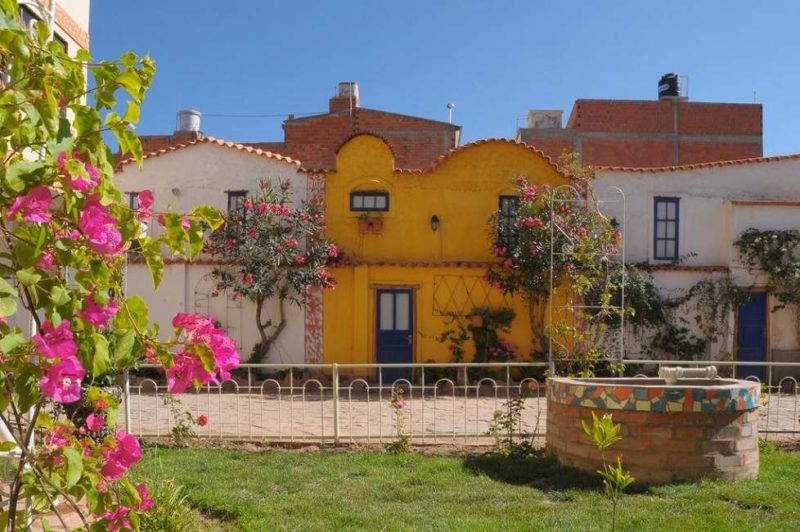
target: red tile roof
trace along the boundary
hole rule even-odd
[[[800,154],[790,154],[775,156],[749,158],[743,159],[722,161],[690,164],[677,166],[655,167],[632,167],[604,166],[595,167],[596,170],[602,171],[625,172],[650,173],[654,173],[676,171],[685,171],[717,167],[765,163],[800,159]]]
[[[545,159],[557,172],[563,173],[557,164],[547,155],[533,146],[513,139],[501,138],[488,138],[478,140],[452,149],[447,153],[441,156],[427,169],[397,169],[396,172],[411,174],[420,174],[432,172],[438,167],[450,158],[457,154],[475,147],[487,144],[505,144],[518,145],[529,151],[538,155]]]
[[[214,144],[220,146],[234,149],[260,156],[285,162],[300,168],[302,162],[289,157],[243,144],[231,142],[213,137],[204,136],[200,138],[179,144],[143,154],[143,159],[152,158],[198,144]],[[125,158],[119,162],[120,169],[123,165],[135,162],[135,158]]]

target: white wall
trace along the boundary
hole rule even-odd
[[[293,184],[293,199],[298,202],[306,197],[306,175],[298,171],[296,165],[214,144],[201,143],[144,160],[143,170],[139,171],[134,164],[126,164],[116,177],[117,186],[124,192],[136,192],[147,189],[152,190],[155,198],[154,210],[158,212],[170,209],[179,212],[187,212],[197,205],[206,204],[224,211],[227,207],[227,190],[245,190],[256,193],[260,179],[269,179],[276,184],[279,179],[289,179]],[[128,264],[128,294],[142,296],[150,307],[151,319],[161,325],[163,338],[168,337],[172,330],[171,321],[176,312],[198,312],[215,315],[236,342],[244,359],[248,358],[254,345],[260,340],[255,323],[255,304],[249,301],[235,301],[222,294],[215,298],[208,297],[214,286],[208,275],[214,267],[201,261],[195,264],[175,264],[167,265],[162,283],[157,290],[153,290],[151,277],[144,264]],[[304,309],[292,304],[287,304],[287,325],[270,351],[267,362],[283,362],[302,363],[305,359]],[[148,229],[154,236],[163,230],[153,222]],[[269,316],[276,316],[277,303],[273,301],[268,308]]]
[[[710,266],[729,268],[736,284],[743,287],[764,287],[767,279],[762,275],[753,275],[738,261],[738,251],[733,244],[745,230],[752,227],[762,230],[800,229],[800,205],[785,204],[800,200],[800,160],[790,160],[725,165],[687,170],[629,172],[602,171],[593,184],[594,196],[602,200],[616,198],[615,186],[625,193],[625,253],[627,263],[645,262],[656,266],[670,262],[653,260],[653,212],[655,196],[680,197],[679,254],[689,271],[655,271],[654,280],[663,292],[675,295],[689,288],[702,278],[720,274],[700,271],[691,267]],[[791,350],[800,348],[797,331],[797,317],[792,309],[769,313],[769,347],[774,350]],[[727,341],[714,346],[712,355],[722,350],[733,351],[733,335],[735,315],[730,316],[731,332]],[[622,203],[603,203],[604,214],[623,220]],[[759,204],[741,204],[742,200],[763,201]],[[770,300],[770,309],[776,303]]]

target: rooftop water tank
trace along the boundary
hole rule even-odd
[[[658,85],[658,96],[659,100],[672,99],[680,98],[680,89],[679,76],[674,73],[667,73],[660,78]]]
[[[200,111],[189,109],[185,109],[178,111],[178,131],[185,132],[200,132],[200,123],[202,114]]]

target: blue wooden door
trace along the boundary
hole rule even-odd
[[[741,361],[754,362],[766,361],[767,341],[767,296],[765,292],[751,292],[749,302],[739,307],[737,325],[737,360]],[[737,377],[743,379],[749,376],[757,377],[761,382],[765,382],[766,376],[765,366],[742,366],[737,369]]]
[[[378,363],[411,363],[413,359],[413,291],[408,289],[386,289],[377,291],[376,307],[377,311],[376,328],[376,358]],[[382,370],[382,377],[384,384],[389,383],[401,378],[410,379],[412,373],[411,368],[388,368]]]

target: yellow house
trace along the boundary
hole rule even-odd
[[[327,233],[345,252],[351,263],[332,270],[339,286],[324,294],[323,343],[325,363],[401,363],[451,360],[450,350],[436,339],[448,326],[453,314],[467,315],[475,307],[512,307],[516,313],[508,339],[519,347],[519,353],[528,354],[532,344],[527,305],[521,297],[504,295],[482,281],[488,265],[497,260],[490,250],[487,219],[508,197],[515,197],[515,178],[523,174],[534,184],[564,185],[569,181],[546,156],[528,145],[501,139],[482,140],[454,149],[427,170],[397,170],[391,148],[381,137],[361,133],[346,141],[338,150],[335,169],[327,175],[325,189]]]

